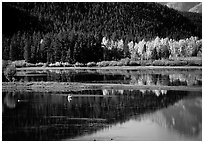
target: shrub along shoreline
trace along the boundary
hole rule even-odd
[[[172,59],[152,60],[141,60],[133,61],[128,58],[122,59],[118,61],[108,61],[94,62],[90,62],[85,64],[76,62],[78,63],[73,64],[58,62],[54,63],[47,64],[49,63],[38,63],[34,64],[25,62],[25,60],[17,61],[8,61],[2,60],[2,72],[7,80],[10,81],[14,80],[13,77],[16,73],[16,71],[23,70],[34,70],[55,69],[120,69],[127,70],[144,69],[145,66],[145,69],[158,69],[158,67],[162,69],[165,68],[173,68],[192,69],[196,68],[197,69],[202,69],[202,60],[201,58],[193,57],[195,58],[191,57],[189,58],[182,58]]]
[[[139,60],[135,61],[131,60],[128,58],[122,59],[118,61],[106,61],[96,62],[82,63],[76,62],[75,64],[71,64],[67,62],[63,63],[64,62],[49,63],[51,64],[45,63],[38,63],[34,64],[25,62],[24,60],[11,62],[9,63],[15,65],[16,68],[35,67],[103,67],[128,66],[202,66],[202,58],[192,57],[190,58],[176,58],[172,59],[150,60]]]

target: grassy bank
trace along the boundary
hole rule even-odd
[[[174,58],[158,60],[139,60],[135,61],[131,60],[128,58],[122,59],[118,61],[106,61],[96,62],[82,63],[78,63],[72,64],[65,62],[66,63],[59,62],[53,63],[47,64],[49,63],[35,63],[37,64],[29,63],[25,62],[25,60],[9,62],[13,64],[18,68],[33,67],[110,67],[119,66],[117,67],[128,66],[202,66],[202,58],[200,57],[190,57],[188,58]]]

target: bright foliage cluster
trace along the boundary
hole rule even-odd
[[[182,39],[178,41],[173,40],[168,38],[162,38],[156,37],[154,40],[150,41],[145,41],[143,40],[137,43],[132,41],[128,43],[129,50],[130,56],[131,54],[131,59],[137,59],[150,60],[163,59],[167,59],[171,57],[186,57],[201,56],[202,52],[202,42],[201,38],[200,40],[196,37],[191,37],[186,39]]]
[[[118,59],[118,53],[120,53],[120,58],[127,55],[125,51],[126,47],[124,46],[126,45],[131,59],[136,60],[140,59],[143,60],[152,60],[163,59],[167,59],[171,57],[188,57],[201,56],[202,52],[202,39],[198,39],[197,37],[192,37],[184,39],[182,39],[178,41],[172,39],[166,38],[161,38],[157,37],[153,40],[151,41],[147,41],[143,40],[138,42],[139,43],[131,41],[126,44],[125,44],[122,39],[120,40],[114,41],[105,37],[103,37],[102,44],[104,49],[105,49],[110,52],[109,53],[114,51],[114,53],[112,57],[112,59]]]

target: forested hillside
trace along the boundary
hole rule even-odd
[[[104,60],[104,50],[101,43],[104,36],[115,41],[123,39],[124,43],[123,50],[125,51],[121,57],[128,57],[128,48],[127,44],[131,41],[138,42],[143,39],[148,40],[155,39],[156,36],[165,38],[180,39],[195,36],[201,38],[202,34],[201,26],[202,21],[198,15],[196,22],[190,19],[179,12],[157,3],[77,3],[7,3],[3,2],[2,7],[2,12],[3,46],[2,44],[3,59],[8,60],[20,60],[24,59],[28,62],[36,63],[37,62],[54,62],[59,61],[72,63],[79,62],[99,61]]]
[[[202,37],[202,13],[198,13],[188,12],[180,12],[180,14],[181,14],[185,17],[191,21],[191,24],[192,22],[195,26],[196,24],[195,33],[198,33],[198,37]]]

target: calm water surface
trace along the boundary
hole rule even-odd
[[[124,140],[128,141],[133,140],[202,140],[202,91],[185,91],[163,90],[135,90],[113,89],[101,89],[97,90],[85,90],[49,93],[50,92],[2,92],[2,139],[4,140],[91,140]],[[28,73],[28,75],[22,75],[17,76],[17,80],[22,81],[56,81],[61,82],[70,81],[68,82],[121,83],[139,85],[192,86],[202,87],[202,75],[201,71],[158,71],[102,71],[104,72],[94,70],[88,71],[74,71],[56,70],[54,71],[39,71],[35,73]]]
[[[171,91],[167,91],[158,95],[151,91],[127,90],[106,90],[107,95],[103,95],[104,90],[80,91],[77,93],[37,93],[27,92],[3,93],[3,115],[2,120],[3,140],[201,140],[202,128],[202,101],[201,92]],[[73,96],[69,100],[69,95]]]
[[[138,71],[130,70],[55,70],[33,71],[22,71],[17,74],[16,79],[18,81],[46,81],[67,82],[73,82],[94,83],[117,83],[124,84],[145,85],[156,85],[177,86],[181,85],[184,86],[201,86],[202,84],[202,71],[200,70],[164,70],[158,69],[160,70],[136,70]]]

